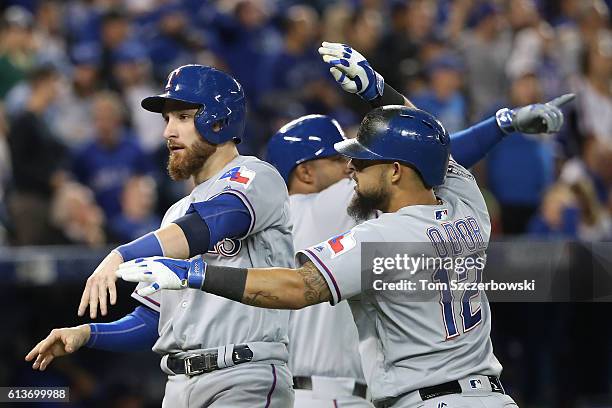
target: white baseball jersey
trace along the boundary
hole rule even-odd
[[[320,376],[352,378],[364,382],[358,350],[358,333],[348,303],[341,302],[335,307],[325,304],[319,304],[300,310],[291,312],[289,333],[290,349],[289,367],[295,376]],[[320,192],[311,194],[290,194],[290,206],[295,250],[307,248],[331,236],[347,231],[356,225],[355,221],[347,214],[346,210],[354,191],[355,183],[349,179],[344,179]]]
[[[460,301],[442,303],[444,292],[431,301],[413,301],[416,292],[403,291],[399,301],[379,292],[370,292],[365,296],[361,286],[361,243],[369,242],[390,243],[421,243],[418,247],[419,253],[410,254],[418,258],[425,249],[425,256],[438,257],[431,235],[446,245],[460,245],[462,255],[484,255],[490,232],[490,222],[484,200],[472,175],[451,159],[444,184],[434,190],[443,203],[439,205],[423,205],[407,206],[393,213],[387,213],[358,225],[346,233],[299,252],[295,257],[300,265],[310,259],[326,280],[333,298],[332,305],[348,298],[359,333],[362,363],[366,380],[375,401],[396,396],[422,388],[460,379],[470,374],[499,375],[502,368],[493,353],[490,337],[490,310],[484,292],[476,292],[466,305]],[[417,270],[418,274],[431,278],[432,270]],[[467,238],[475,239],[479,244],[470,249]],[[455,239],[446,239],[447,233],[454,234]],[[329,334],[332,338],[342,333],[334,332]],[[337,350],[342,349],[345,345],[338,343]]]
[[[202,256],[207,264],[247,268],[254,267],[291,266],[293,249],[291,231],[288,194],[284,181],[273,166],[254,157],[239,156],[228,164],[215,176],[195,187],[191,194],[174,204],[166,213],[162,221],[162,228],[184,215],[192,203],[206,201],[220,194],[233,194],[241,199],[251,214],[251,224],[248,232],[241,239],[225,239],[216,244],[213,250]],[[289,312],[285,311],[260,308],[256,308],[197,290],[163,290],[150,297],[141,297],[135,291],[132,296],[146,305],[160,312],[159,329],[160,337],[152,349],[159,354],[165,354],[218,347],[226,345],[252,342],[287,343]]]

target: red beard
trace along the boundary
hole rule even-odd
[[[197,140],[190,147],[186,147],[177,152],[170,151],[169,159],[167,167],[168,172],[172,180],[178,181],[187,179],[196,174],[201,169],[208,159],[216,150],[216,146],[212,145],[201,140]]]

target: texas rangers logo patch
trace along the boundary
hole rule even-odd
[[[241,184],[246,188],[250,185],[256,174],[256,172],[248,169],[244,167],[234,167],[223,174],[220,178],[220,180],[227,179],[230,181],[235,182]]]
[[[330,239],[326,242],[328,246],[332,253],[330,258],[334,258],[350,250],[356,246],[356,242],[353,236],[353,232],[351,230]]]

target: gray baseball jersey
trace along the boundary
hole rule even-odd
[[[295,376],[313,376],[346,377],[364,381],[358,350],[358,339],[357,330],[347,302],[341,302],[335,308],[325,303],[291,312],[289,334],[290,343],[289,347],[290,355],[289,366]],[[294,194],[290,196],[290,205],[293,230],[294,245],[296,249],[304,249],[329,237],[346,231],[355,226],[355,221],[347,215],[346,209],[354,191],[354,182],[349,179],[344,179],[318,193],[308,194]],[[342,347],[335,346],[342,343]]]
[[[401,300],[390,300],[382,293],[372,293],[365,302],[361,285],[361,242],[422,243],[418,247],[419,252],[408,255],[423,256],[421,251],[426,250],[425,256],[438,257],[430,236],[435,236],[436,240],[461,246],[461,254],[483,254],[490,236],[490,222],[484,200],[475,181],[469,172],[451,160],[444,184],[434,190],[443,203],[439,205],[427,205],[407,206],[394,213],[384,213],[380,217],[365,222],[347,232],[297,253],[297,262],[301,264],[308,260],[312,261],[326,280],[333,298],[331,303],[335,304],[344,299],[348,299],[359,332],[362,363],[366,380],[374,400],[389,398],[419,389],[459,379],[471,374],[500,375],[501,366],[493,354],[490,338],[490,310],[484,292],[477,293],[464,311],[462,302],[440,302],[444,294],[431,301],[413,301],[410,296],[416,296],[415,292],[405,291]],[[443,238],[448,234],[468,234],[480,243],[471,249],[460,240]],[[418,270],[417,274],[422,273],[431,278],[431,270]]]
[[[225,239],[216,244],[213,250],[204,255],[204,259],[208,264],[241,267],[291,266],[293,249],[287,189],[281,177],[273,166],[254,157],[238,156],[227,165],[215,176],[195,187],[191,194],[174,204],[166,213],[162,221],[162,227],[184,215],[192,203],[205,201],[220,194],[233,194],[242,200],[251,213],[251,224],[248,232],[241,239]],[[277,358],[278,345],[287,343],[289,312],[285,311],[251,307],[210,294],[195,290],[172,291],[164,289],[150,297],[142,297],[134,292],[132,297],[160,312],[159,331],[160,337],[152,349],[159,354],[165,354],[219,347],[224,345],[254,342],[261,342],[254,351],[254,359],[261,360],[268,351]]]

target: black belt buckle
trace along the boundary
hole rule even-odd
[[[208,353],[204,354],[196,355],[186,357],[184,360],[185,375],[190,376],[199,375],[199,374],[211,372],[217,369],[217,357],[216,353]]]

